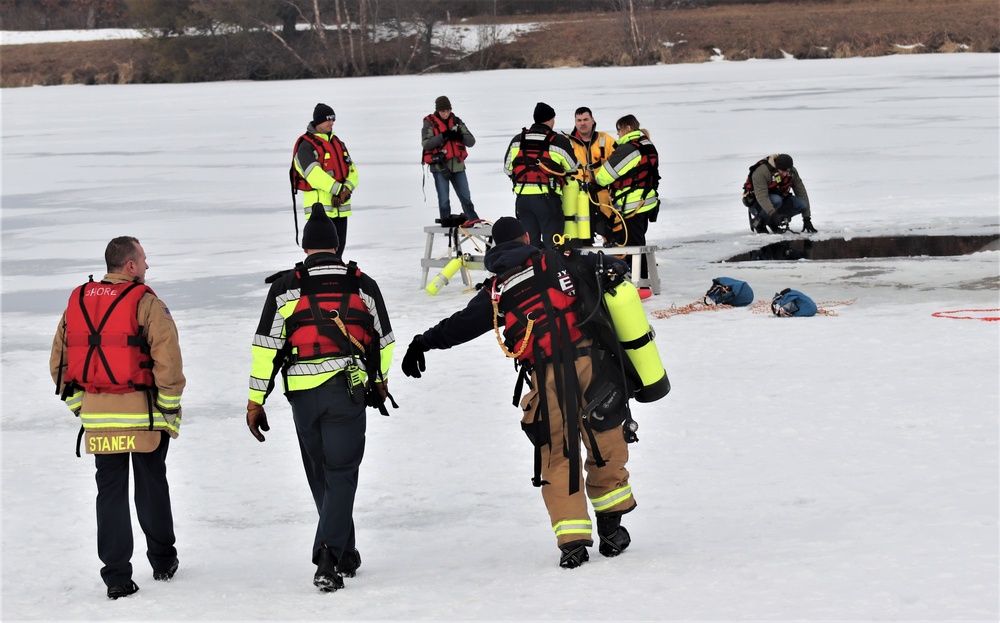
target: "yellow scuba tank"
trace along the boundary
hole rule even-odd
[[[604,293],[605,305],[610,315],[617,336],[640,378],[643,386],[634,395],[636,402],[653,402],[665,396],[670,390],[670,384],[654,340],[655,334],[649,325],[636,288],[630,281],[623,281]]]
[[[591,226],[591,204],[589,191],[581,189],[578,193],[575,216],[576,218],[576,237],[589,245],[592,239]]]
[[[448,284],[450,279],[461,269],[464,263],[464,257],[460,256],[454,258],[445,265],[441,272],[437,274],[431,282],[426,286],[425,290],[432,295],[436,295],[442,288]]]
[[[575,179],[569,179],[562,190],[562,197],[561,202],[564,219],[564,239],[569,240],[577,238],[577,224],[576,219],[578,198],[581,194],[579,184]]]

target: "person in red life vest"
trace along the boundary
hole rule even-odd
[[[291,409],[307,478],[319,516],[310,556],[317,569],[312,582],[323,592],[344,588],[343,577],[354,577],[361,561],[356,542],[353,513],[359,470],[365,450],[366,403],[388,415],[383,403],[389,397],[387,383],[394,343],[389,317],[376,282],[351,262],[345,264],[338,254],[338,232],[320,205],[316,206],[302,233],[305,261],[268,279],[271,283],[253,342],[246,421],[252,435],[262,443],[269,428],[264,405],[280,369],[283,379],[283,389]]]
[[[621,517],[636,507],[627,471],[628,449],[623,429],[627,414],[621,403],[606,399],[622,386],[615,383],[617,365],[606,365],[609,359],[597,342],[581,334],[578,289],[584,286],[572,278],[558,250],[534,248],[520,221],[508,216],[496,220],[491,233],[496,244],[485,253],[485,266],[497,276],[487,280],[467,306],[412,339],[401,366],[405,375],[419,379],[426,369],[424,353],[434,349],[449,349],[495,329],[500,342],[499,326],[504,326],[501,348],[508,357],[516,358],[523,375],[530,371],[530,391],[520,403],[524,415],[520,425],[536,449],[534,485],[540,488],[560,552],[559,565],[574,569],[590,559],[587,548],[593,545],[588,499],[596,514],[601,555],[615,557],[628,547],[631,535],[620,525]],[[598,254],[584,254],[580,260],[587,263],[586,269],[597,273]],[[581,470],[581,441],[587,452],[585,481]],[[589,409],[596,403],[612,405],[597,416]],[[625,272],[626,268],[619,260],[605,258]]]
[[[623,246],[645,246],[649,222],[655,222],[659,211],[660,202],[658,192],[660,178],[658,166],[658,152],[650,139],[648,131],[640,127],[640,123],[634,115],[625,115],[616,122],[618,138],[614,152],[596,172],[596,179],[598,183],[609,188],[613,205],[624,220],[624,239],[616,242]],[[646,256],[642,255],[640,277],[647,278],[648,270]],[[650,288],[639,288],[640,296],[645,299],[652,295]]]
[[[574,174],[579,166],[572,146],[565,135],[553,131],[556,115],[554,109],[545,103],[538,102],[533,112],[533,125],[512,138],[505,155],[504,170],[512,182],[515,196],[515,215],[522,223],[528,234],[532,245],[540,248],[554,246],[554,235],[563,235],[565,224],[561,202],[562,189],[566,182],[566,177]]]
[[[144,282],[148,267],[145,253],[137,238],[126,236],[111,239],[104,253],[108,272],[100,282],[89,281],[74,290],[56,331],[50,355],[50,373],[68,407],[80,418],[89,453],[95,454],[97,497],[97,546],[108,597],[115,600],[140,590],[132,578],[133,536],[129,505],[129,462],[134,473],[136,512],[145,538],[154,580],[169,581],[179,568],[165,462],[170,439],[178,436],[181,420],[180,400],[185,384],[177,328],[167,307]]]
[[[422,163],[427,164],[434,179],[437,194],[440,219],[442,223],[451,215],[450,186],[454,187],[467,222],[479,220],[472,201],[464,162],[468,156],[467,148],[475,145],[475,138],[463,121],[453,114],[450,99],[444,95],[435,99],[435,112],[426,116],[423,120],[421,135],[423,152]]]
[[[307,220],[312,213],[312,206],[317,203],[321,204],[337,229],[342,253],[346,247],[348,218],[352,212],[351,206],[352,196],[358,185],[358,172],[345,144],[333,131],[336,116],[334,110],[326,104],[320,103],[315,106],[312,123],[308,124],[305,133],[297,139],[294,147],[292,166],[290,172],[293,191],[303,191],[303,205]]]
[[[812,223],[809,199],[806,189],[797,171],[793,165],[793,159],[788,154],[772,154],[751,166],[743,188],[743,203],[747,207],[751,230],[756,233],[783,233],[788,231],[789,222],[795,216],[801,214],[803,221],[803,233],[818,233]]]
[[[608,189],[599,187],[595,179],[595,171],[600,168],[615,148],[616,139],[609,134],[596,130],[596,121],[591,110],[587,107],[579,107],[575,112],[573,131],[567,135],[574,150],[574,154],[581,166],[574,176],[581,185],[581,192],[586,192],[590,200],[591,225],[593,232],[608,238],[615,223],[610,211],[611,201]],[[592,239],[584,242],[592,243]]]

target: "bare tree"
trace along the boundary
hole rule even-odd
[[[640,64],[648,62],[655,56],[651,44],[653,38],[648,31],[648,20],[643,20],[637,13],[637,5],[648,4],[642,0],[612,0],[611,4],[614,9],[622,14],[622,19],[626,36],[627,46],[624,51],[633,64]]]

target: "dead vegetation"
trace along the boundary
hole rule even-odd
[[[521,37],[516,43],[495,45],[486,52],[456,59],[444,54],[402,67],[396,60],[400,50],[412,48],[411,41],[390,41],[374,46],[366,74],[436,71],[464,71],[480,69],[570,66],[603,66],[703,62],[718,54],[729,60],[756,58],[780,58],[786,54],[805,59],[921,53],[1000,52],[1000,7],[995,0],[804,0],[792,3],[732,4],[700,8],[646,11],[630,22],[623,12],[550,15],[531,18],[548,26]],[[165,42],[160,40],[112,41],[1,46],[0,51],[0,87],[81,83],[104,84],[310,77],[301,73],[301,63],[284,61],[285,54],[262,36],[255,57],[224,55],[229,48],[205,37],[184,37]]]

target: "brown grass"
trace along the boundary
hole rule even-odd
[[[645,47],[637,51],[629,42],[621,14],[613,13],[564,14],[531,18],[548,23],[548,27],[525,36],[515,43],[497,46],[484,58],[442,63],[435,59],[431,64],[439,71],[519,67],[590,66],[629,65],[655,62],[674,63],[705,62],[719,49],[726,59],[781,58],[783,51],[799,58],[831,58],[921,53],[1000,52],[1000,4],[995,0],[805,0],[794,2],[728,5],[694,9],[650,11],[640,16]],[[152,41],[106,41],[96,42],[3,46],[0,55],[0,87],[78,83],[90,84],[183,81],[192,75],[210,79],[261,77],[255,74],[222,76],[194,67],[183,72],[167,71],[164,59]],[[393,71],[395,44],[385,44],[373,51],[372,72]],[[426,67],[408,66],[409,71],[421,71]],[[272,77],[289,77],[276,72]]]

